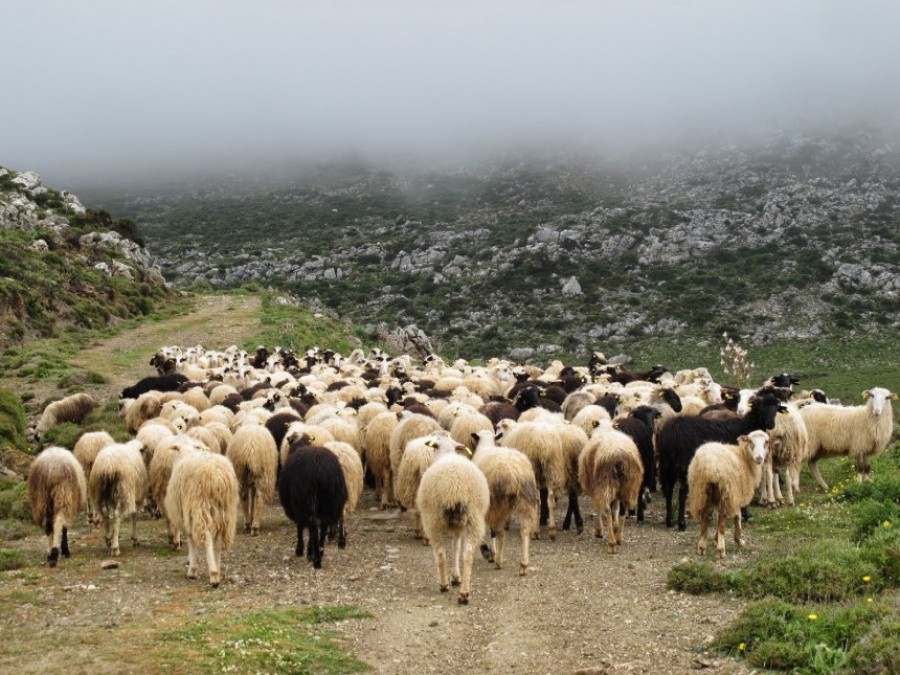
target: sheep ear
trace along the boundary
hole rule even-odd
[[[871,397],[871,393],[870,390],[864,390],[861,395],[863,399],[867,399]]]
[[[471,439],[476,446],[478,446],[477,445],[479,441],[479,436],[476,432],[471,434]]]
[[[899,398],[897,393],[891,393],[890,398],[895,401]]]
[[[597,427],[598,427],[600,423],[599,420],[593,420],[592,422],[592,426],[596,428]]]

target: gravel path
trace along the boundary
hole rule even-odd
[[[554,543],[545,538],[533,543],[528,577],[517,576],[518,539],[509,537],[506,569],[498,570],[476,558],[470,606],[457,606],[454,593],[439,594],[431,550],[412,538],[412,514],[377,510],[370,489],[349,521],[349,545],[343,552],[329,545],[321,572],[293,557],[295,531],[275,504],[267,507],[260,538],[240,534],[233,549],[223,557],[224,582],[218,590],[184,577],[186,556],[169,551],[161,522],[144,520],[140,524],[141,548],[124,547],[119,569],[102,571],[99,563],[107,557],[101,536],[80,523],[71,534],[73,557],[53,570],[39,565],[0,574],[0,597],[5,615],[0,627],[0,672],[45,672],[62,668],[71,673],[159,672],[158,667],[142,658],[141,646],[156,645],[162,632],[188,625],[198,616],[212,617],[302,603],[358,605],[374,618],[340,623],[335,628],[345,646],[379,673],[688,673],[699,669],[712,673],[748,673],[744,664],[703,651],[711,636],[741,610],[741,602],[728,598],[687,596],[665,590],[666,573],[675,562],[694,555],[695,527],[680,535],[663,527],[660,499],[651,504],[646,525],[627,522],[621,554],[607,555],[604,542],[593,538],[592,509],[584,499],[585,533],[563,532]],[[258,304],[251,298],[216,296],[201,299],[195,313],[160,323],[148,324],[82,352],[77,364],[105,375],[109,395],[150,372],[145,360],[162,344],[222,346],[238,342],[258,328]],[[44,539],[29,525],[26,538],[3,544],[23,550],[31,562],[44,559]],[[140,351],[140,361],[123,370],[110,355],[126,351]],[[728,565],[739,564],[747,552],[730,551]],[[752,547],[754,536],[751,527],[746,536]],[[179,672],[191,672],[189,662]]]

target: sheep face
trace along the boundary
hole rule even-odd
[[[872,410],[873,415],[877,417],[883,413],[889,400],[897,400],[897,395],[884,388],[876,387],[865,391],[862,395],[864,399],[869,399],[869,404]]]
[[[765,431],[757,430],[739,438],[739,442],[747,447],[747,450],[756,464],[761,466],[765,462],[769,448],[769,439],[768,435]]]

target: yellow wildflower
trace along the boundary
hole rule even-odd
[[[891,527],[892,524],[890,520],[885,520],[882,524],[883,527]]]
[[[872,597],[868,597],[866,600],[866,602],[870,604],[873,603],[873,599]]]
[[[817,614],[813,613],[812,613],[808,615],[808,619],[811,621],[814,621],[818,619]]]
[[[871,576],[867,575],[866,575],[862,577],[863,582],[865,583],[869,583],[871,580]]]
[[[739,652],[744,652],[746,649],[746,644],[742,642],[743,643],[740,643],[738,648],[739,650]]]

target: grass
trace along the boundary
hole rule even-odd
[[[0,571],[5,571],[21,569],[27,565],[26,557],[21,551],[13,549],[0,549]]]
[[[341,621],[370,618],[369,614],[348,606],[311,606],[263,611],[211,621],[198,621],[185,628],[164,634],[154,650],[166,669],[178,670],[188,661],[193,672],[238,673],[256,672],[275,673],[320,673],[324,674],[353,673],[370,670],[369,666],[344,651],[327,625]]]
[[[26,447],[25,431],[26,421],[24,408],[21,401],[11,392],[0,388],[0,446],[8,445],[23,451]]]
[[[822,463],[823,475],[834,488],[826,494],[816,490],[806,474],[797,507],[774,510],[754,509],[754,519],[748,530],[766,541],[764,553],[750,554],[747,566],[736,569],[698,559],[678,563],[668,572],[668,587],[691,594],[726,593],[756,601],[718,635],[714,647],[746,661],[752,666],[806,673],[859,672],[895,672],[900,664],[900,622],[896,618],[896,607],[900,593],[900,444],[873,461],[872,480],[864,484],[854,482],[852,465],[845,458]]]

